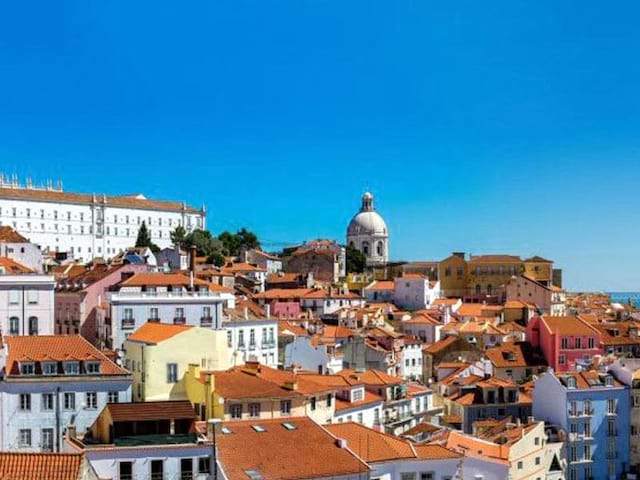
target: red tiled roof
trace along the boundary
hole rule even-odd
[[[83,454],[71,453],[32,453],[0,452],[0,479],[5,480],[33,480],[37,479],[46,480],[76,480],[84,478],[84,468],[90,468],[84,458]]]
[[[119,284],[127,287],[134,286],[138,287],[147,286],[174,286],[189,287],[191,284],[191,279],[185,275],[177,273],[157,273],[136,273]],[[197,277],[193,279],[193,284],[197,286],[208,286],[210,291],[225,292],[233,292],[229,288],[216,284],[207,282]]]
[[[352,402],[347,401],[336,398],[335,404],[335,408],[336,412],[341,411],[348,410],[353,408],[357,408],[362,406],[367,405],[379,403],[383,403],[384,399],[377,395],[365,390],[365,392],[363,400]]]
[[[111,418],[114,422],[129,421],[146,421],[176,419],[196,419],[197,415],[189,401],[156,401],[152,402],[116,403],[111,403],[107,405]]]
[[[247,480],[250,471],[264,479],[293,480],[313,478],[328,478],[360,474],[368,475],[369,467],[347,448],[341,448],[333,435],[307,417],[296,417],[285,419],[227,422],[223,425],[233,433],[218,435],[217,440],[219,452],[219,460],[229,480]],[[259,424],[265,430],[259,433],[252,427]],[[285,429],[284,422],[292,425],[293,429]]]
[[[365,287],[365,290],[374,291],[381,291],[394,290],[394,282],[392,281],[376,281],[369,285],[370,286]]]
[[[93,203],[94,196],[87,194],[70,193],[57,191],[16,188],[0,188],[0,198],[74,204],[89,205]],[[98,204],[102,204],[105,199],[107,205],[113,207],[134,208],[138,209],[168,211],[182,211],[184,207],[186,212],[193,213],[200,213],[200,211],[194,208],[179,202],[164,201],[145,199],[130,195],[112,196],[96,195],[95,198]]]
[[[16,274],[33,273],[34,271],[19,263],[7,257],[0,257],[0,265],[4,270],[6,274]]]
[[[193,328],[192,326],[186,325],[180,325],[166,324],[158,322],[147,322],[138,328],[134,333],[129,336],[127,340],[150,344],[156,344]]]
[[[28,243],[27,239],[15,231],[12,227],[8,226],[0,226],[0,242],[9,243]]]
[[[98,349],[81,336],[77,335],[70,336],[62,335],[56,336],[11,336],[4,339],[8,346],[7,373],[13,375],[18,373],[18,362],[27,358],[34,362],[51,361],[60,362],[70,360],[80,361],[85,360],[96,360],[101,362],[100,375],[125,375],[129,373],[114,363]]]

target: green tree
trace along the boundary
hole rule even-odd
[[[257,235],[245,228],[242,228],[234,234],[227,231],[222,232],[218,237],[218,238],[222,243],[225,250],[228,255],[238,256],[243,249],[261,248]]]
[[[214,255],[222,255],[224,258],[223,246],[222,242],[213,236],[208,230],[197,229],[188,234],[185,240],[188,247],[195,247],[199,256],[204,256],[208,258]]]
[[[152,242],[151,238],[151,234],[144,221],[143,221],[139,229],[138,234],[135,245],[137,247],[147,247],[151,249],[154,254],[160,251],[160,248],[156,244]]]
[[[346,248],[346,273],[361,273],[364,271],[366,264],[366,258],[363,253],[349,243]]]
[[[187,239],[187,233],[185,229],[182,225],[178,225],[170,234],[170,238],[174,246],[185,246]]]

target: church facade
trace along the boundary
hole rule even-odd
[[[362,196],[362,203],[360,211],[353,217],[349,224],[347,231],[347,244],[352,245],[364,254],[366,258],[367,265],[372,267],[384,265],[388,262],[389,256],[389,236],[387,226],[382,216],[375,211],[374,202],[374,198],[371,193],[367,192]]]

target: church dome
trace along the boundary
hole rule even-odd
[[[371,235],[372,236],[387,236],[388,233],[386,224],[382,217],[374,210],[373,203],[373,197],[371,193],[367,192],[362,196],[362,206],[360,211],[354,216],[349,224],[347,234],[349,236]]]

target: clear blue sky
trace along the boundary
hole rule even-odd
[[[608,4],[598,1],[400,1],[254,0],[168,2],[96,1],[30,2],[25,0],[0,6],[0,170],[38,179],[62,178],[67,190],[116,193],[144,192],[148,196],[208,205],[208,224],[214,232],[247,226],[267,240],[293,242],[316,237],[344,238],[344,231],[365,187],[372,191],[391,231],[391,252],[394,259],[441,259],[454,250],[476,253],[538,254],[553,258],[565,271],[565,283],[570,289],[640,289],[640,88],[640,3],[631,1]]]

